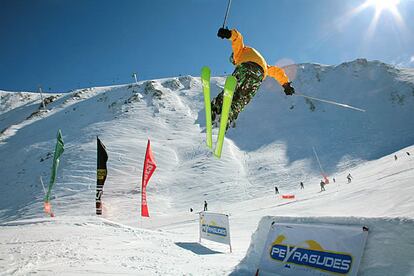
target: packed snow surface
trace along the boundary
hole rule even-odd
[[[409,69],[400,69],[375,61],[371,62],[361,59],[336,66],[309,64],[291,65],[286,69],[298,92],[363,108],[367,112],[360,112],[298,97],[286,97],[275,80],[267,79],[254,99],[239,116],[236,127],[227,132],[221,159],[216,159],[205,145],[205,114],[200,78],[188,76],[140,82],[136,84],[82,89],[63,94],[46,94],[46,109],[42,107],[38,93],[0,91],[0,274],[23,275],[37,273],[41,275],[118,274],[141,275],[252,275],[256,270],[269,225],[273,221],[367,225],[370,231],[359,275],[414,275],[414,239],[413,234],[414,204],[414,72]],[[198,242],[198,211],[202,210],[204,199],[208,202],[209,211],[229,213],[233,253],[227,246],[207,241]],[[48,186],[57,129],[62,130],[65,145],[51,202],[55,218],[46,217],[42,212],[44,192],[40,179]],[[108,152],[108,175],[104,188],[102,217],[95,216],[96,162],[96,136],[100,137]],[[140,186],[143,161],[148,137],[157,163],[157,168],[147,188],[150,218],[140,218]],[[317,152],[323,170],[331,180],[324,192],[320,192],[321,169],[315,157],[313,149]],[[212,95],[217,95],[225,82],[225,77],[214,77],[212,81]],[[295,200],[286,200],[273,193],[276,185],[282,194],[295,194]],[[345,179],[349,172],[353,177],[351,184]],[[299,182],[304,181],[305,189],[300,189]],[[213,141],[218,137],[213,130]]]

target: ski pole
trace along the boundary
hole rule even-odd
[[[314,147],[312,147],[314,153],[320,168],[321,173],[324,178],[325,176],[325,174],[320,162],[319,158]]]
[[[228,13],[230,8],[231,2],[231,0],[229,0],[228,3],[226,11],[224,20],[223,25],[222,27],[225,28],[226,20],[227,22]]]
[[[328,100],[317,98],[309,96],[300,93],[296,93],[296,91],[293,95],[299,96],[310,99],[318,101],[335,105],[343,107],[348,108],[362,112],[366,112],[366,110],[360,108],[354,107],[349,105],[336,102]]]

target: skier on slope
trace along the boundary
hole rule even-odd
[[[239,114],[255,95],[263,80],[268,76],[275,78],[279,84],[283,86],[286,95],[293,95],[295,91],[290,82],[283,69],[275,66],[269,66],[259,52],[252,48],[244,45],[243,40],[243,36],[235,29],[230,30],[226,28],[220,28],[218,31],[217,36],[223,39],[226,38],[231,40],[233,52],[230,58],[231,61],[236,67],[232,74],[237,80],[237,86],[234,92],[234,94],[228,121],[227,128],[230,126],[235,127],[235,122]],[[223,96],[224,90],[217,97],[212,100],[212,118],[213,124],[218,124],[223,102]]]
[[[346,178],[347,178],[348,182],[348,184],[351,183],[352,180],[351,179],[353,178],[350,173],[349,173]]]
[[[320,192],[325,191],[324,185],[325,187],[325,183],[322,179],[320,183],[321,190],[322,191]]]

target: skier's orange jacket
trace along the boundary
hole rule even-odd
[[[278,81],[280,85],[286,84],[289,80],[283,69],[275,66],[271,66],[267,65],[266,61],[259,52],[254,49],[250,47],[245,46],[243,42],[243,35],[235,29],[231,29],[231,35],[230,40],[232,41],[233,55],[234,61],[236,65],[246,62],[253,62],[257,64],[263,68],[264,74],[263,80],[268,76],[272,77]]]

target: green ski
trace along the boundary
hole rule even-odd
[[[205,106],[206,126],[206,143],[209,148],[212,149],[212,122],[211,113],[210,92],[210,78],[211,72],[209,68],[210,67],[204,66],[201,71],[201,78],[203,87],[204,97]]]
[[[237,79],[233,76],[228,76],[225,83],[224,89],[224,93],[222,109],[220,120],[220,124],[219,131],[214,154],[218,159],[219,157],[220,159],[222,150],[224,139],[225,134],[227,129],[226,130],[230,110],[232,102],[233,95],[237,84]]]

